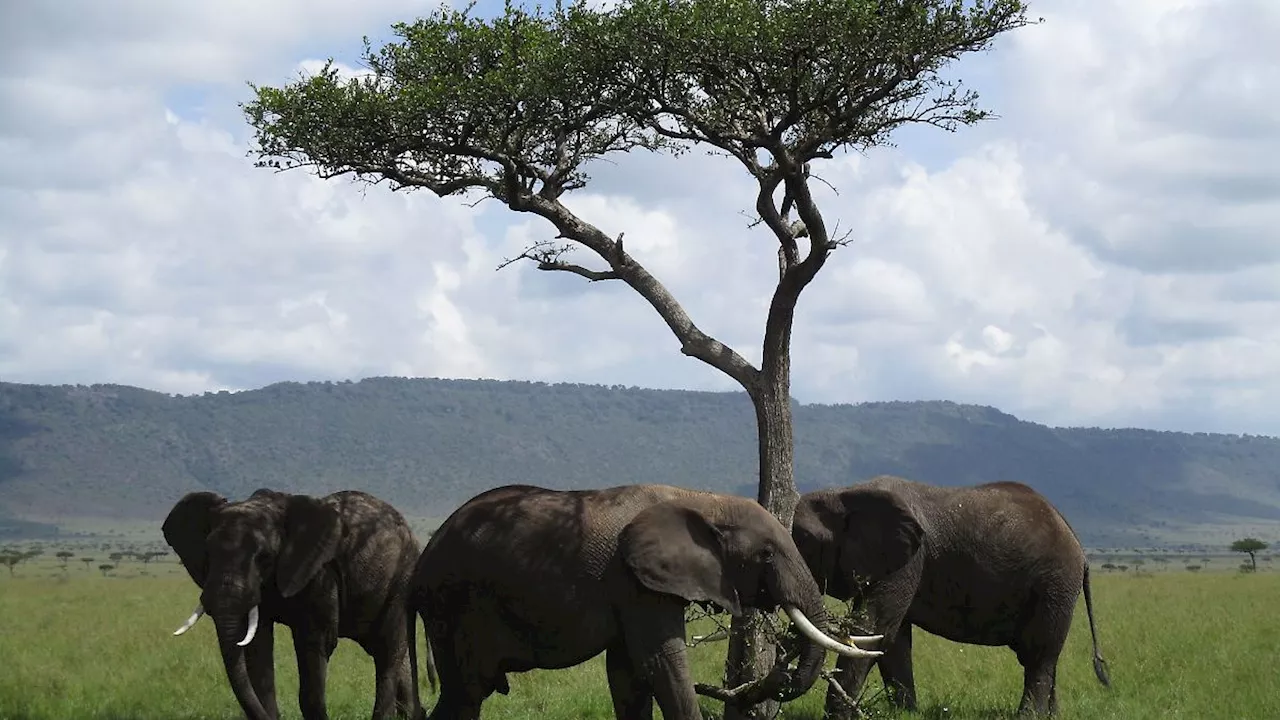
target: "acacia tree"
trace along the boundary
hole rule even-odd
[[[496,199],[511,210],[543,217],[558,235],[526,249],[517,259],[593,281],[624,282],[649,303],[673,333],[682,352],[734,378],[755,404],[759,445],[759,502],[789,528],[798,496],[793,475],[790,338],[797,301],[843,239],[828,228],[811,188],[811,165],[846,149],[865,150],[884,143],[895,128],[918,122],[949,130],[984,119],[975,94],[941,77],[943,68],[963,54],[983,50],[1001,33],[1027,24],[1024,2],[1014,0],[630,0],[605,10],[579,2],[547,11],[506,6],[501,16],[487,20],[445,7],[418,21],[393,25],[395,40],[375,50],[365,38],[365,76],[346,78],[331,61],[318,73],[277,88],[253,86],[255,97],[242,108],[255,133],[257,165],[278,169],[307,168],[324,178],[344,176],[398,190],[425,189],[439,196],[469,195]],[[735,159],[757,184],[751,204],[777,251],[779,276],[765,319],[760,367],[698,326],[662,282],[624,248],[622,228],[603,229],[581,219],[564,202],[566,194],[587,186],[587,165],[605,155],[640,149],[678,153],[697,146]],[[762,676],[773,664],[774,646],[763,638],[754,612],[734,621],[725,678],[731,684]],[[572,261],[573,249],[588,250],[595,264]]]
[[[1230,545],[1230,550],[1235,552],[1248,553],[1250,560],[1250,571],[1256,571],[1256,553],[1267,548],[1269,544],[1254,537],[1246,537],[1235,541]]]

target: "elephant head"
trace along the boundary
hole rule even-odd
[[[829,623],[821,592],[785,527],[757,502],[744,498],[708,495],[698,495],[661,502],[637,514],[619,537],[619,552],[636,580],[652,591],[679,596],[690,602],[712,602],[737,617],[746,606],[768,611],[781,607],[809,642],[802,650],[796,670],[788,677],[776,676],[751,691],[751,699],[736,698],[735,702],[751,703],[771,696],[785,702],[804,694],[818,678],[827,649],[855,657],[877,657],[880,653],[846,645],[828,636],[825,631]],[[879,635],[850,640],[874,642]]]
[[[341,534],[341,523],[337,511],[313,497],[260,489],[243,501],[233,503],[213,492],[190,492],[175,504],[162,525],[163,535],[202,592],[196,610],[175,635],[185,633],[204,613],[212,616],[226,670],[235,695],[246,708],[262,709],[249,681],[243,649],[252,642],[258,628],[259,607],[265,597],[288,598],[300,592],[336,553]]]
[[[855,485],[847,488],[821,490],[805,494],[798,504],[793,521],[792,536],[808,568],[825,593],[836,598],[859,600],[863,594],[863,587],[850,581],[855,578],[870,582],[880,582],[893,575],[917,558],[922,548],[924,531],[910,509],[896,496],[883,490]]]

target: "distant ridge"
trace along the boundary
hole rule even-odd
[[[262,486],[314,493],[352,487],[369,490],[414,515],[443,516],[472,494],[515,481],[567,489],[655,481],[754,495],[756,464],[754,416],[746,394],[517,381],[371,378],[362,381],[282,383],[244,392],[178,396],[121,385],[63,386],[0,383],[0,531],[21,521],[77,517],[159,519],[185,491],[208,488],[235,498]],[[801,489],[850,484],[884,472],[951,486],[1010,478],[1033,484],[1058,505],[1090,544],[1192,541],[1228,542],[1237,533],[1280,535],[1280,440],[1268,437],[1126,429],[1052,428],[1018,419],[994,408],[940,401],[796,406],[797,476]]]

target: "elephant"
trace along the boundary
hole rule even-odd
[[[621,720],[651,720],[655,698],[665,720],[693,720],[701,717],[686,655],[685,610],[690,603],[719,607],[737,616],[746,608],[785,611],[802,636],[796,670],[777,667],[767,677],[723,701],[750,704],[771,698],[787,701],[804,693],[817,680],[827,649],[852,657],[876,657],[880,653],[840,642],[825,634],[829,618],[820,592],[785,527],[755,500],[650,483],[589,490],[556,490],[529,485],[509,485],[482,492],[456,509],[428,540],[412,576],[411,604],[421,612],[440,680],[440,692],[431,719],[477,720],[484,700],[495,692],[509,694],[508,673],[571,667],[603,653],[615,716]],[[881,637],[849,638],[850,643],[875,643]]]
[[[1057,713],[1056,668],[1069,630],[1078,593],[1083,590],[1092,639],[1094,672],[1103,686],[1111,685],[1098,644],[1086,555],[1074,531],[1053,504],[1029,486],[1015,482],[997,482],[965,487],[943,487],[885,475],[849,487],[820,489],[801,495],[791,530],[802,557],[826,595],[865,604],[871,630],[884,635],[883,655],[875,659],[891,702],[904,710],[917,708],[911,654],[913,626],[958,643],[1011,647],[1025,672],[1019,715]],[[858,696],[873,663],[864,659],[841,657],[837,664],[837,680],[850,699]],[[852,710],[835,686],[830,688],[826,700],[827,717],[849,717]]]
[[[340,636],[353,639],[374,659],[377,686],[372,718],[425,718],[417,687],[416,617],[407,604],[409,580],[421,547],[402,515],[391,505],[367,493],[347,489],[320,498],[261,488],[242,501],[231,502],[214,491],[189,492],[173,506],[162,526],[162,534],[202,593],[194,613],[173,635],[183,635],[206,612],[212,617],[228,681],[241,708],[249,720],[276,720],[279,716],[274,683],[274,622],[291,628],[299,676],[298,698],[303,719],[326,719],[325,688],[328,664]],[[434,690],[436,677],[427,654],[427,671]]]

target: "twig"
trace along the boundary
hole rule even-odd
[[[569,244],[558,244],[552,241],[540,241],[513,258],[506,259],[496,267],[498,271],[520,260],[528,260],[536,263],[537,269],[545,271],[562,271],[578,275],[593,282],[620,278],[615,271],[597,271],[575,264],[566,262],[560,259],[574,249]],[[618,240],[617,251],[621,253],[621,234]]]
[[[821,677],[826,680],[834,693],[845,703],[847,707],[853,710],[858,710],[858,704],[839,683],[835,677],[835,673],[831,670],[822,670]]]

